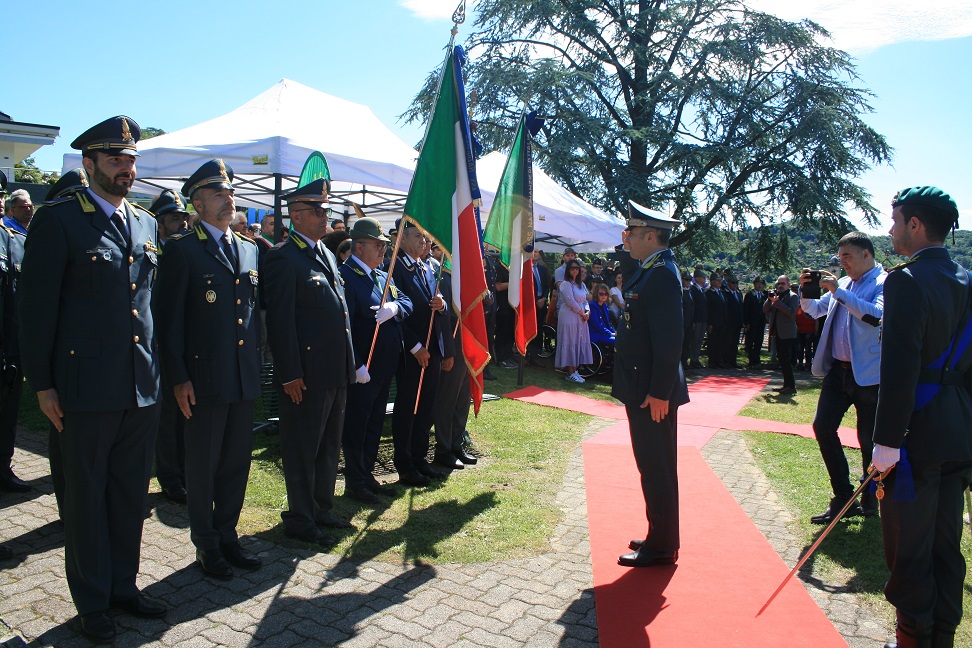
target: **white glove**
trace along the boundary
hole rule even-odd
[[[363,384],[369,382],[371,378],[367,368],[364,364],[356,369],[355,382],[359,384]]]
[[[376,316],[375,318],[378,324],[380,324],[396,316],[399,312],[399,305],[393,301],[391,302],[387,302],[382,306],[372,306],[371,309],[376,311]]]
[[[878,444],[874,444],[872,456],[872,465],[882,473],[891,469],[900,459],[901,448],[894,448],[885,446]]]

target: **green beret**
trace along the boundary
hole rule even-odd
[[[936,209],[953,220],[957,225],[958,217],[958,208],[956,203],[945,191],[933,186],[919,186],[905,189],[898,192],[893,198],[892,207],[897,207],[903,205],[919,205]]]

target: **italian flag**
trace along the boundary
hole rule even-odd
[[[461,71],[465,56],[461,47],[456,46],[446,60],[440,80],[440,88],[404,208],[404,217],[422,229],[444,251],[445,263],[450,264],[453,299],[452,306],[458,315],[465,361],[470,373],[470,386],[476,415],[480,410],[484,388],[482,373],[490,357],[482,301],[488,291],[483,266],[483,249],[476,207],[482,202],[477,181]]]
[[[521,356],[525,357],[528,343],[537,336],[536,303],[532,254],[534,238],[532,162],[531,133],[539,132],[540,121],[533,113],[521,117],[515,140],[497,190],[484,233],[484,242],[500,251],[500,261],[509,271],[508,301],[517,314],[515,341]]]

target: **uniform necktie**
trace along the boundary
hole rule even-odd
[[[238,267],[237,259],[231,235],[226,233],[223,238],[223,249],[224,253],[234,269]]]
[[[123,211],[121,209],[117,209],[112,215],[111,219],[113,223],[124,238],[126,242],[130,241],[130,234]]]
[[[380,290],[382,290],[382,287],[376,269],[371,269],[371,277],[376,287]]]

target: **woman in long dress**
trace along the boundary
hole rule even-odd
[[[559,284],[557,340],[555,363],[555,367],[564,367],[567,373],[566,380],[575,383],[584,383],[584,379],[577,373],[577,367],[582,364],[588,364],[593,361],[588,327],[587,322],[590,316],[587,290],[582,281],[580,273],[581,265],[578,260],[570,260],[565,268],[565,280]]]

